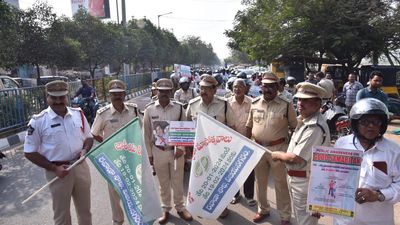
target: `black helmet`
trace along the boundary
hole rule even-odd
[[[218,86],[224,83],[224,80],[222,75],[220,74],[215,74],[213,77],[217,80],[218,84]]]
[[[374,98],[365,98],[355,103],[351,109],[350,114],[351,123],[351,127],[353,132],[356,136],[358,135],[358,131],[357,127],[359,119],[364,115],[376,115],[380,116],[383,122],[381,126],[380,134],[382,137],[385,132],[386,132],[389,120],[389,112],[387,106],[382,102],[381,101]]]
[[[247,79],[247,74],[244,72],[239,72],[236,76],[237,78],[246,79]]]
[[[232,91],[233,90],[232,86],[233,88],[233,84],[236,79],[238,78],[235,77],[230,77],[227,82],[227,88]]]

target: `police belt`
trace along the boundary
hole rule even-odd
[[[287,172],[289,176],[294,177],[306,178],[307,176],[307,172],[305,171],[292,170],[288,170]]]
[[[167,151],[174,150],[173,146],[159,146],[155,145],[155,147],[163,151]]]
[[[51,163],[57,166],[66,165],[71,165],[76,162],[79,158],[78,156],[78,158],[68,161],[51,161]]]
[[[257,143],[261,145],[266,147],[270,146],[274,146],[285,142],[286,140],[286,138],[281,138],[279,139],[267,142],[263,142],[256,140],[256,144]]]

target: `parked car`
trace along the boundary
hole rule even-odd
[[[3,90],[16,89],[20,88],[20,86],[18,82],[16,81],[11,77],[3,75],[1,75],[0,78],[0,90]]]
[[[67,77],[63,76],[44,76],[40,77],[40,82],[38,82],[38,86],[42,85],[46,85],[48,83],[52,81],[58,80],[62,80],[66,82],[68,82],[69,81]]]
[[[35,78],[22,78],[18,77],[16,78],[12,78],[19,83],[20,87],[36,87],[37,85],[37,79]]]

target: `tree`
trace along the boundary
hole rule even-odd
[[[389,48],[389,42],[393,45],[395,41],[388,41],[397,32],[387,26],[399,27],[394,20],[393,7],[398,6],[394,1],[346,0],[269,0],[250,0],[245,2],[248,7],[243,11],[238,12],[235,18],[236,23],[233,29],[225,32],[230,39],[229,46],[234,49],[248,53],[251,58],[270,62],[279,55],[292,56],[298,56],[305,58],[333,59],[351,68],[357,66],[363,58],[374,52],[382,52]]]
[[[18,46],[16,40],[18,39],[18,35],[17,31],[18,25],[19,11],[13,7],[2,1],[0,1],[0,67],[8,68],[9,69],[14,66],[17,59],[17,53],[16,51]]]

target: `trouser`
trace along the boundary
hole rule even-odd
[[[253,170],[248,177],[245,182],[243,188],[244,196],[248,199],[253,199],[254,197],[254,183],[255,179],[254,174],[254,170]],[[240,190],[236,193],[235,197],[238,197],[240,194]]]
[[[302,225],[317,225],[318,223],[318,218],[311,216],[311,212],[307,212],[307,196],[309,179],[308,178],[304,178],[287,176],[287,184],[288,182],[290,196],[293,204],[293,208],[295,219],[296,217],[297,224]]]
[[[124,220],[124,214],[123,210],[121,206],[121,202],[120,197],[116,190],[109,184],[108,185],[109,196],[112,213],[112,219],[115,225],[116,224],[122,224]]]
[[[255,174],[256,184],[256,191],[258,198],[258,213],[264,214],[269,213],[270,206],[267,198],[268,178],[271,171],[275,185],[277,208],[281,218],[281,220],[285,220],[289,221],[291,217],[291,205],[289,193],[287,184],[286,175],[286,171],[284,163],[277,161],[273,161],[269,153],[264,154],[254,170]]]
[[[170,150],[164,151],[157,149],[153,152],[154,166],[160,186],[160,191],[163,211],[167,212],[171,210],[171,188],[173,191],[173,198],[175,207],[178,212],[182,211],[185,209],[183,192],[184,156],[179,157],[178,159],[174,160],[174,151]],[[176,161],[176,168],[174,168],[174,161]]]
[[[49,187],[52,197],[52,201],[54,216],[53,218],[55,225],[71,225],[70,204],[72,195],[76,211],[78,223],[80,225],[91,225],[92,221],[90,209],[90,194],[91,178],[88,164],[84,161],[69,171],[69,174],[65,177],[59,179],[50,185]],[[54,172],[46,171],[46,177],[47,181],[52,180],[56,176]]]

